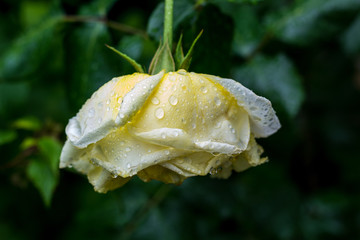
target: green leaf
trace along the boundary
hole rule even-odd
[[[54,49],[61,49],[61,39],[58,27],[61,17],[61,13],[57,13],[43,21],[40,25],[33,28],[15,41],[0,58],[0,81],[8,79],[22,79],[31,74],[39,74],[39,69],[49,68],[57,63],[58,55],[54,55]]]
[[[354,16],[360,9],[360,1],[356,0],[310,0],[306,1],[298,1],[292,9],[286,12],[286,13],[281,20],[277,20],[272,26],[274,32],[277,37],[286,42],[299,45],[306,45],[319,40],[324,40],[343,30],[343,27],[346,23],[346,18],[352,15]]]
[[[59,142],[55,140],[52,138],[47,137],[43,137],[38,141],[38,145],[39,151],[41,155],[47,162],[51,168],[51,169],[54,174],[58,174],[58,172],[59,160],[62,147]]]
[[[144,38],[140,36],[134,35],[132,36],[126,36],[122,37],[118,45],[117,44],[117,49],[122,49],[123,53],[138,61],[140,58],[144,49]]]
[[[262,1],[265,1],[263,0],[208,0],[208,2],[216,4],[219,3],[227,2],[230,3],[240,4],[245,3],[249,3],[256,4]]]
[[[266,26],[262,25],[261,20],[258,13],[258,8],[252,5],[236,4],[237,5],[228,3],[226,4],[222,4],[220,5],[222,12],[226,13],[227,15],[231,16],[234,22],[234,32],[233,51],[240,56],[247,57],[252,54],[261,41],[266,32]]]
[[[193,64],[191,69],[196,72],[203,73],[225,76],[229,74],[231,66],[231,48],[233,37],[233,22],[231,18],[223,13],[215,5],[206,5],[200,12],[198,19],[195,23],[197,33],[203,30],[204,32],[198,43],[193,55]]]
[[[1,115],[0,121],[5,119],[10,112],[20,105],[25,103],[29,94],[29,84],[25,82],[8,83],[4,83],[0,82],[0,117]]]
[[[28,130],[32,131],[36,131],[40,130],[41,126],[41,123],[38,118],[30,116],[28,116],[15,120],[12,125],[14,128]]]
[[[105,16],[109,10],[117,0],[96,0],[87,5],[84,5],[80,10],[80,15],[86,15],[86,16],[90,15],[94,15]]]
[[[12,130],[0,130],[0,145],[3,145],[11,142],[16,139],[17,135],[16,131]]]
[[[143,73],[145,72],[140,64],[138,64],[135,60],[123,53],[112,47],[108,45],[104,45],[119,55],[130,64],[132,65],[137,72]]]
[[[23,24],[21,24],[27,28],[28,28],[37,24],[42,20],[43,20],[46,15],[48,15],[52,8],[53,3],[51,1],[47,2],[41,1],[22,1],[21,4],[21,10],[20,8],[21,13],[20,17]]]
[[[27,174],[29,178],[40,193],[46,206],[50,206],[52,196],[58,181],[58,178],[54,176],[54,175],[49,167],[48,163],[40,159],[35,158],[30,160],[30,162],[27,168]]]
[[[148,23],[147,31],[149,35],[150,36],[157,40],[158,40],[162,37],[163,33],[164,8],[164,4],[162,1],[156,8],[151,15],[149,20]],[[194,7],[193,3],[191,1],[187,0],[182,0],[184,1],[174,1],[174,5],[173,10],[174,8],[173,17],[173,28],[174,32],[175,32],[181,23],[186,19],[190,17],[195,14]]]
[[[39,191],[44,201],[45,205],[49,207],[51,202],[52,196],[58,183],[59,177],[59,171],[58,167],[61,150],[61,146],[58,142],[51,138],[44,137],[40,139],[38,143],[39,155],[38,157],[31,159],[31,160],[27,168],[27,175],[34,185]]]
[[[250,63],[236,70],[234,74],[235,79],[260,95],[266,97],[275,105],[275,109],[280,108],[286,111],[289,116],[293,117],[297,114],[304,99],[304,91],[300,77],[297,72],[290,59],[283,55],[279,55],[272,58],[261,56],[259,55],[253,59]]]
[[[348,54],[356,54],[360,52],[360,15],[357,16],[357,17],[345,32],[343,36],[342,37],[342,43],[345,50]]]
[[[111,80],[112,78],[120,75],[121,62],[117,56],[104,47],[104,44],[110,42],[110,36],[105,25],[101,23],[87,23],[68,30],[69,37],[65,39],[65,45],[67,50],[65,54],[67,71],[68,89],[70,99],[71,107],[73,107],[74,112],[78,110],[88,97],[96,90],[105,83]]]

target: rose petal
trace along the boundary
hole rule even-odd
[[[261,154],[263,153],[263,148],[259,145],[256,142],[254,137],[252,136],[250,139],[249,144],[247,150],[243,152],[235,158],[234,157],[233,164],[234,170],[238,172],[243,171],[251,167],[259,165],[268,161],[268,157],[261,158]]]
[[[270,101],[265,98],[258,96],[250,90],[245,87],[239,83],[231,79],[227,79],[214,76],[210,75],[200,74],[211,80],[222,85],[222,86],[236,98],[238,105],[243,107],[249,114],[251,121],[251,131],[254,133],[255,137],[266,137],[276,132],[281,126],[279,121],[272,106]]]
[[[146,168],[137,174],[139,178],[145,182],[147,182],[151,180],[156,180],[161,181],[165,183],[181,184],[185,179],[185,177],[180,175],[175,172],[161,166],[157,165]]]
[[[106,136],[116,127],[124,124],[138,111],[140,103],[150,95],[153,88],[145,90],[143,95],[139,98],[139,87],[143,87],[143,82],[154,84],[161,79],[163,73],[150,77],[146,74],[137,74],[129,75],[119,78],[115,78],[104,85],[97,91],[93,95],[83,106],[75,118],[70,119],[68,126],[66,128],[66,132],[71,142],[76,146],[80,148],[84,148],[90,144],[98,141]],[[134,100],[134,108],[128,108],[132,99],[130,95],[136,96],[136,100]],[[117,120],[119,115],[124,117],[125,121]]]
[[[131,133],[144,141],[160,145],[172,147],[178,149],[201,151],[202,150],[227,154],[236,154],[246,149],[250,134],[250,128],[248,115],[244,109],[236,104],[236,100],[226,91],[219,85],[203,77],[197,75],[180,71],[176,73],[168,73],[164,75],[164,80],[160,82],[157,89],[150,98],[144,105],[141,111],[133,118]]]
[[[123,101],[120,107],[120,109],[116,118],[115,123],[120,126],[124,125],[125,123],[129,121],[142,106],[154,89],[157,86],[164,74],[164,71],[161,72],[153,76],[151,76],[136,84],[133,89],[124,96]]]
[[[131,178],[113,177],[109,172],[104,169],[100,167],[95,167],[87,173],[89,181],[94,187],[95,191],[102,193],[105,193],[110,190],[113,190],[122,186],[128,182]]]
[[[150,166],[164,162],[187,153],[186,151],[157,145],[140,140],[131,135],[126,127],[118,130],[110,134],[103,139],[96,143],[91,151],[89,151],[89,158],[96,164],[102,167],[116,176],[128,177],[136,174],[140,171]]]

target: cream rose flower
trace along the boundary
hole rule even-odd
[[[105,192],[122,186],[135,175],[144,181],[155,179],[167,183],[179,184],[185,179],[192,176],[211,174],[215,177],[226,178],[231,174],[232,170],[241,171],[260,164],[268,159],[259,157],[264,150],[254,140],[258,137],[266,137],[274,133],[281,127],[270,102],[266,99],[258,96],[234,80],[203,74],[192,73],[181,70],[176,72],[160,73],[152,76],[147,74],[137,73],[113,79],[100,88],[83,106],[76,116],[71,119],[66,128],[67,140],[62,151],[60,164],[60,168],[71,167],[88,176],[90,182],[98,192]]]

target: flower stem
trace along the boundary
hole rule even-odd
[[[164,43],[167,43],[170,49],[172,49],[173,22],[173,5],[174,1],[172,0],[165,0],[164,22]]]

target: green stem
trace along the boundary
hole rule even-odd
[[[170,49],[172,49],[172,43],[173,25],[173,0],[165,0],[164,22],[164,43],[168,43]]]

